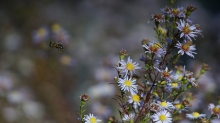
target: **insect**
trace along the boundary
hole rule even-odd
[[[58,51],[63,50],[64,49],[62,45],[59,43],[61,41],[56,42],[50,41],[49,47],[50,45],[50,47],[58,49]]]

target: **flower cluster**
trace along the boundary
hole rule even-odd
[[[196,48],[193,42],[198,35],[202,35],[198,24],[192,24],[192,21],[188,18],[196,8],[190,5],[186,8],[181,7],[177,8],[165,7],[160,14],[152,15],[151,21],[155,21],[155,30],[158,41],[151,41],[145,38],[142,42],[142,46],[144,50],[144,55],[141,56],[140,61],[144,62],[144,67],[140,67],[138,63],[133,61],[125,50],[121,50],[118,64],[116,68],[118,75],[115,79],[115,84],[117,84],[122,95],[118,95],[114,98],[119,105],[121,118],[123,122],[136,123],[154,122],[157,123],[171,123],[186,118],[197,121],[201,119],[201,122],[209,122],[216,117],[220,118],[220,105],[215,106],[214,104],[210,104],[207,109],[211,111],[212,116],[208,119],[206,118],[206,114],[201,114],[195,111],[191,113],[182,113],[185,112],[189,112],[192,105],[190,102],[194,99],[191,93],[184,95],[183,94],[190,89],[196,87],[200,87],[197,81],[201,75],[205,73],[209,69],[208,65],[204,64],[201,69],[199,76],[195,77],[193,72],[187,70],[185,65],[178,62],[180,57],[185,54],[193,58],[194,58]],[[88,119],[94,116],[85,116],[86,123],[89,121]],[[184,118],[182,114],[186,114]]]

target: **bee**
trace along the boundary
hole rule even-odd
[[[58,49],[58,51],[63,50],[64,49],[62,45],[59,43],[61,41],[56,42],[50,41],[49,47],[50,45],[50,47]]]

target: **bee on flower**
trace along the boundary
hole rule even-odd
[[[136,75],[136,70],[138,70],[142,68],[138,66],[139,64],[135,62],[132,62],[132,59],[130,59],[130,55],[127,60],[127,62],[126,62],[122,59],[123,60],[119,61],[120,66],[117,67],[117,68],[119,71],[121,75],[126,76],[129,74],[131,77],[134,72]]]
[[[194,57],[193,53],[194,54],[198,54],[195,52],[194,51],[196,50],[195,45],[193,45],[190,43],[189,42],[183,43],[178,42],[175,47],[176,47],[181,50],[178,51],[178,54],[184,55],[185,52],[188,56],[195,58]]]
[[[166,51],[164,50],[163,49],[160,45],[161,44],[156,43],[153,41],[152,41],[147,44],[142,45],[145,49],[146,50],[145,53],[153,53],[157,55],[159,57],[161,57],[165,55]]]
[[[181,33],[180,34],[180,38],[184,37],[186,41],[187,40],[188,40],[192,41],[191,37],[192,38],[196,39],[194,38],[197,37],[198,32],[199,34],[198,30],[195,25],[191,25],[183,20],[180,20],[180,22],[176,22],[177,24],[177,28]]]

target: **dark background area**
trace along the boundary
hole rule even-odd
[[[147,23],[151,18],[151,14],[160,12],[160,10],[169,4],[169,0],[141,0],[137,1],[133,0],[114,0],[106,1],[98,0],[94,1],[88,0],[77,0],[73,1],[69,0],[64,1],[58,0],[37,1],[23,0],[8,0],[0,3],[0,39],[1,39],[0,52],[0,123],[76,123],[79,109],[79,96],[84,93],[88,93],[92,97],[87,106],[87,113],[93,113],[101,119],[106,119],[111,115],[118,115],[117,109],[118,107],[112,98],[118,92],[116,87],[108,84],[112,82],[115,75],[117,74],[114,67],[118,59],[118,52],[122,49],[126,49],[133,60],[138,62],[140,55],[144,53],[140,43],[142,39],[156,40],[155,34],[153,28],[153,22]],[[202,63],[208,63],[212,69],[201,78],[199,82],[200,88],[193,91],[197,98],[194,103],[193,109],[207,112],[207,108],[201,109],[197,106],[202,106],[207,107],[208,102],[217,103],[217,96],[219,96],[219,86],[220,81],[219,72],[220,52],[219,48],[220,44],[220,8],[217,0],[177,0],[175,7],[186,7],[191,4],[197,8],[190,18],[196,24],[198,23],[203,31],[204,38],[200,37],[194,42],[197,49],[195,59],[184,56],[180,59],[186,63],[187,68],[197,73]],[[58,42],[63,45],[64,50],[59,51],[55,48],[48,47],[50,41]]]

